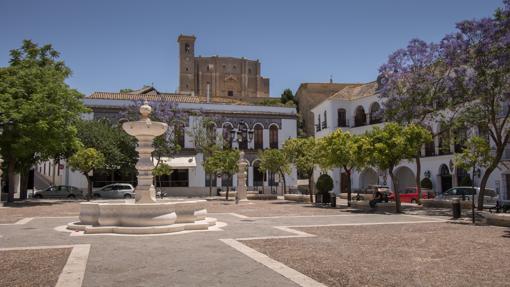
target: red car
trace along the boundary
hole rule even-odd
[[[401,202],[416,203],[418,198],[418,192],[416,188],[417,187],[409,187],[404,190],[400,191],[400,198]],[[426,199],[433,198],[435,197],[435,193],[431,190],[429,189],[421,188],[422,195],[422,199]],[[389,199],[390,200],[395,200],[395,196],[393,192],[390,192]]]

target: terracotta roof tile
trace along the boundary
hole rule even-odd
[[[163,93],[159,94],[134,94],[122,93],[100,92],[95,92],[88,97],[90,99],[121,100],[143,100],[156,101],[161,100],[172,101],[180,103],[199,103],[200,101],[198,97],[188,95],[176,94]]]

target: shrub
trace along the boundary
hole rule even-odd
[[[316,185],[317,191],[318,189],[318,193],[326,194],[327,193],[331,190],[333,189],[333,179],[327,174],[322,174],[318,179]]]
[[[423,178],[421,181],[420,186],[421,184],[421,188],[432,189],[433,187],[432,181],[428,178]]]

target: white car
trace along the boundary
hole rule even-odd
[[[100,199],[98,198],[120,199],[124,198],[125,199],[130,199],[135,197],[135,191],[134,187],[130,184],[120,183],[116,183],[114,184],[110,184],[103,187],[93,192],[93,198]]]

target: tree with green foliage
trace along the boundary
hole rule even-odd
[[[173,171],[169,164],[164,163],[160,163],[159,165],[155,167],[152,171],[153,176],[155,176],[157,181],[159,182],[159,188],[163,187],[162,186],[161,179],[162,176],[169,176]],[[161,196],[163,196],[163,194],[161,191]]]
[[[0,138],[0,152],[7,165],[7,171],[10,184],[9,189],[8,201],[13,201],[15,176],[18,171],[21,176],[21,198],[27,198],[28,171],[33,165],[52,158],[58,160],[78,148],[77,130],[75,124],[79,120],[80,114],[87,111],[82,102],[82,94],[68,86],[65,81],[71,74],[71,70],[59,58],[59,53],[50,45],[39,46],[29,40],[24,40],[21,48],[10,51],[9,66],[0,68],[0,122],[6,122],[12,119],[13,125],[5,128],[3,134]]]
[[[238,170],[238,165],[237,163],[240,157],[239,150],[226,149],[216,151],[210,156],[205,160],[204,168],[208,171],[215,174],[219,176],[226,175],[230,182],[233,176]],[[228,201],[229,197],[230,186],[227,186],[226,197]]]
[[[494,160],[494,157],[491,150],[490,146],[486,140],[478,136],[473,136],[466,142],[466,146],[461,153],[456,153],[454,159],[454,163],[457,168],[461,168],[465,170],[471,170],[471,185],[474,191],[474,182],[475,172],[477,168],[486,168],[490,166]],[[472,210],[473,212],[473,224],[475,221],[475,216],[474,211],[475,205],[473,196]],[[483,194],[480,193],[478,198],[482,197],[483,202]]]
[[[275,149],[267,149],[263,151],[260,151],[258,156],[260,161],[259,169],[263,171],[268,171],[273,174],[279,174],[283,181],[283,193],[286,194],[286,182],[285,175],[289,173],[291,169],[288,157],[283,150]]]
[[[93,148],[82,148],[69,158],[68,162],[72,169],[80,171],[86,178],[88,184],[86,196],[87,201],[91,199],[92,193],[92,185],[93,187],[92,177],[91,173],[95,170],[103,168],[105,164],[105,159],[104,155],[100,152]]]
[[[202,164],[206,173],[209,177],[209,196],[212,196],[212,185],[213,177],[217,175],[215,168],[216,164],[214,162],[215,159],[212,159],[208,162],[207,160],[212,154],[220,149],[219,145],[216,143],[220,142],[220,138],[216,133],[216,126],[214,120],[211,118],[203,116],[197,121],[193,124],[191,128],[187,133],[193,141],[195,149],[197,153],[202,153],[204,158]]]
[[[285,89],[281,95],[280,100],[282,104],[286,104],[290,102],[295,106],[297,107],[298,104],[297,99],[293,93],[292,90],[287,88],[288,89]]]
[[[417,203],[421,204],[422,195],[421,192],[421,184],[420,186],[421,178],[420,176],[421,172],[421,165],[420,160],[422,147],[429,142],[433,141],[433,137],[430,131],[418,124],[408,124],[404,129],[405,135],[407,139],[407,144],[410,149],[414,150],[414,153],[409,155],[409,158],[414,158],[416,165],[416,173],[415,182],[418,193]]]
[[[205,173],[209,175],[209,196],[212,196],[212,176],[216,177],[221,176],[222,172],[221,165],[221,158],[214,156],[210,155],[210,156],[204,158],[203,165]]]
[[[285,142],[283,146],[283,150],[288,157],[290,163],[294,165],[299,173],[303,174],[307,177],[309,182],[308,187],[310,196],[310,200],[313,204],[313,190],[314,186],[313,181],[313,173],[315,165],[318,163],[317,148],[316,141],[314,137],[309,137],[305,138],[293,138],[289,139]]]
[[[138,154],[136,150],[137,143],[135,138],[129,135],[117,125],[113,125],[108,121],[103,118],[98,120],[82,120],[77,123],[78,131],[78,138],[85,148],[93,148],[104,155],[105,159],[105,164],[102,169],[110,174],[113,182],[115,170],[125,174],[136,173],[135,166],[138,160]]]
[[[353,170],[361,170],[367,165],[368,159],[367,147],[369,146],[369,141],[367,137],[363,135],[353,135],[340,129],[338,129],[322,138],[318,142],[317,155],[319,159],[319,165],[323,168],[327,169],[336,168],[341,168],[346,174],[347,184],[346,182],[348,197],[348,206],[350,206],[352,197],[351,186],[351,174]]]
[[[378,127],[374,127],[371,131],[367,133],[369,144],[367,147],[367,152],[370,165],[374,166],[381,170],[387,170],[392,182],[392,189],[395,195],[396,212],[401,213],[401,206],[400,195],[397,186],[397,180],[394,174],[394,168],[403,160],[411,158],[415,154],[416,148],[412,143],[416,141],[410,137],[415,133],[413,132],[408,132],[406,127],[403,126],[396,123],[388,123],[382,128]]]
[[[127,88],[123,88],[125,89],[121,89],[120,88],[119,93],[129,93],[134,91],[133,89]]]

